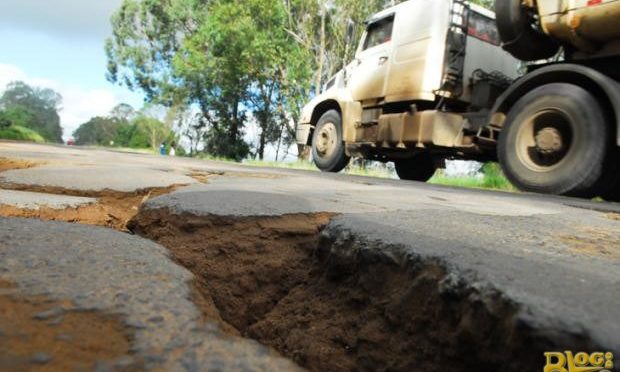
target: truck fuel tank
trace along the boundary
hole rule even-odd
[[[571,44],[580,51],[593,52],[604,48],[615,40],[620,39],[620,28],[617,24],[620,20],[620,0],[538,0],[538,5],[543,29],[547,34],[561,42]]]

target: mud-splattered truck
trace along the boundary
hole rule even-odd
[[[496,0],[495,13],[461,0],[410,0],[376,14],[369,19],[353,60],[327,83],[322,92],[304,108],[297,130],[297,143],[311,146],[315,164],[323,171],[337,172],[346,167],[352,156],[393,163],[401,179],[427,181],[447,159],[499,161],[509,180],[522,190],[553,194],[586,197],[602,196],[610,200],[620,200],[620,0]]]

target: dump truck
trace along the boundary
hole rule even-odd
[[[620,19],[620,0],[496,0],[494,12],[462,0],[409,0],[373,15],[367,22],[353,60],[327,82],[322,91],[304,107],[297,128],[297,144],[311,146],[313,159],[319,169],[326,172],[338,172],[345,168],[352,157],[394,163],[398,176],[403,180],[426,181],[449,159],[499,162],[507,178],[523,191],[592,198],[598,196],[611,200],[620,200]],[[349,27],[347,43],[351,43],[354,30]]]

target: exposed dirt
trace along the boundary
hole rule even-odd
[[[616,260],[620,260],[620,233],[612,234],[607,231],[594,229],[595,228],[585,229],[580,229],[578,228],[575,235],[569,235],[561,236],[560,240],[570,248],[575,253],[584,255],[601,257]]]
[[[188,175],[188,176],[194,179],[199,182],[204,184],[208,184],[209,183],[209,179],[212,177],[211,174],[204,172],[193,172]]]
[[[620,221],[620,213],[610,213],[605,216],[608,218],[608,219],[616,221]]]
[[[266,179],[278,179],[283,177],[276,174],[265,173],[251,172],[243,172],[221,171],[204,171],[194,170],[189,176],[202,183],[209,183],[210,179],[218,177],[230,177],[243,178]]]
[[[223,319],[240,331],[245,330],[269,313],[288,292],[308,279],[314,260],[311,253],[316,246],[319,231],[330,219],[330,214],[302,215],[261,219],[237,220],[222,218],[205,219],[198,217],[181,217],[178,224],[161,209],[143,214],[129,223],[129,229],[147,236],[169,248],[177,261],[196,274],[198,287],[208,298],[212,298]]]
[[[391,260],[389,255],[357,250],[344,241],[342,251],[333,250],[334,242],[320,233],[331,215],[295,215],[267,218],[200,217],[189,215],[172,215],[166,210],[145,210],[128,224],[132,231],[156,241],[169,248],[176,260],[196,274],[199,292],[206,298],[212,299],[222,318],[244,335],[271,347],[312,371],[356,370],[377,371],[488,371],[492,370],[521,371],[540,369],[542,353],[555,347],[515,319],[515,307],[498,294],[480,293],[447,274],[440,263],[418,261],[403,265]]]
[[[118,370],[140,370],[140,363],[130,356],[131,335],[117,317],[91,312],[81,312],[73,311],[71,302],[54,301],[41,297],[13,297],[9,295],[0,295],[0,370],[11,371],[59,371],[92,370],[98,362],[103,363],[118,364]],[[0,281],[0,288],[11,288],[10,283]]]
[[[59,221],[107,227],[126,232],[126,223],[136,215],[141,205],[150,198],[170,193],[181,186],[173,186],[165,188],[156,188],[140,190],[128,193],[108,190],[102,191],[78,191],[54,187],[23,185],[3,185],[2,188],[14,190],[73,196],[97,198],[97,203],[77,206],[58,210],[46,207],[42,207],[35,210],[18,208],[10,205],[0,205],[0,216],[11,217],[34,218],[51,221]]]
[[[41,163],[32,162],[23,160],[12,159],[0,157],[0,172],[7,171],[7,170],[26,169],[35,167],[41,165]]]

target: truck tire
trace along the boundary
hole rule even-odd
[[[336,173],[341,171],[350,163],[350,158],[346,153],[343,139],[342,122],[341,116],[339,112],[335,110],[329,110],[319,120],[314,130],[312,144],[312,151],[314,162],[319,169],[324,172],[331,172]]]
[[[426,182],[433,177],[437,169],[434,160],[430,154],[426,153],[420,153],[412,158],[395,161],[395,166],[396,172],[401,180]]]
[[[503,48],[505,50],[518,59],[525,61],[532,61],[550,58],[554,56],[559,50],[559,45],[550,37],[537,28],[535,24],[536,20],[527,8],[522,5],[522,0],[496,0],[495,4],[496,20]]]
[[[509,113],[499,139],[498,156],[507,178],[521,190],[551,194],[593,198],[597,192],[597,183],[603,176],[605,160],[609,146],[609,129],[602,109],[595,98],[587,91],[577,86],[563,83],[554,83],[537,88],[520,99],[512,108]]]

